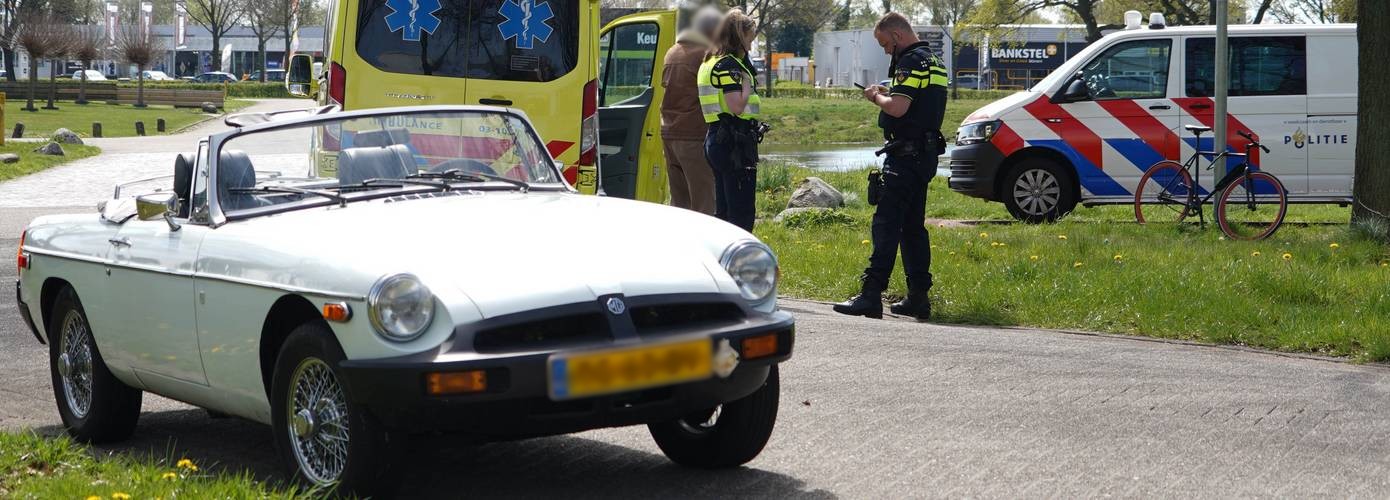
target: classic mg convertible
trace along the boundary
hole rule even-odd
[[[794,318],[776,307],[777,262],[769,248],[734,226],[697,213],[648,203],[577,194],[566,182],[522,112],[496,107],[438,106],[339,112],[324,109],[228,118],[236,128],[206,138],[175,162],[172,182],[127,198],[138,184],[124,185],[95,214],[48,216],[34,220],[20,237],[18,307],[39,341],[49,344],[53,388],[62,420],[71,436],[93,442],[125,439],[135,428],[144,391],[270,425],[283,458],[300,481],[370,495],[387,481],[401,436],[450,431],[489,440],[548,435],[646,423],[658,446],[676,463],[699,468],[737,467],[758,455],[771,435],[778,407],[778,364],[792,355]]]

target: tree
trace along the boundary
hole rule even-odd
[[[1270,12],[1275,19],[1282,23],[1327,23],[1350,22],[1355,20],[1356,8],[1353,2],[1345,0],[1278,0],[1272,4]]]
[[[269,39],[280,33],[283,28],[278,24],[279,16],[279,10],[287,7],[290,2],[286,0],[246,0],[245,7],[245,19],[250,29],[257,40],[258,62],[260,73],[259,81],[265,82],[267,74],[266,45]],[[288,43],[289,37],[287,33],[286,39]]]
[[[5,17],[3,25],[0,25],[0,49],[3,53],[4,65],[7,81],[14,82],[17,78],[14,63],[16,59],[16,51],[19,47],[19,36],[26,21],[46,15],[44,8],[47,3],[43,0],[0,0],[0,9],[9,14]]]
[[[187,14],[190,20],[210,31],[212,45],[211,56],[215,70],[220,71],[222,57],[221,40],[231,29],[242,23],[245,13],[244,0],[189,0],[186,5],[188,10]]]
[[[65,24],[57,20],[49,12],[41,12],[30,15],[23,23],[23,28],[17,34],[15,41],[16,46],[22,49],[28,56],[29,70],[27,103],[24,110],[29,111],[38,111],[34,106],[34,98],[37,91],[38,74],[38,61],[64,52],[66,40],[61,29]]]
[[[59,109],[56,105],[56,76],[64,65],[63,60],[70,52],[73,39],[71,26],[60,18],[55,16],[50,18],[51,25],[41,27],[52,32],[47,35],[53,39],[52,45],[46,55],[49,59],[49,95],[44,109],[55,110]],[[31,74],[31,80],[37,75]]]
[[[723,0],[727,6],[739,8],[757,22],[757,34],[763,35],[764,53],[768,64],[764,72],[765,84],[762,90],[767,97],[773,94],[771,63],[771,57],[774,49],[772,32],[782,25],[789,23],[799,24],[804,28],[809,28],[811,32],[817,31],[835,17],[837,7],[834,0]]]
[[[136,107],[145,107],[146,105],[143,99],[143,90],[145,71],[164,51],[162,39],[154,36],[145,36],[137,26],[123,26],[117,37],[117,52],[122,61],[136,65],[138,72],[137,98]]]
[[[1390,85],[1379,72],[1368,70],[1374,63],[1390,51],[1390,3],[1383,0],[1359,0],[1356,7],[1358,47],[1359,60],[1365,63],[1359,73],[1358,94],[1359,110],[1354,175],[1352,224],[1385,241],[1390,241],[1390,169],[1385,166],[1390,158],[1390,130],[1378,123],[1390,115]]]
[[[75,104],[87,104],[85,97],[85,91],[87,80],[86,70],[91,69],[92,61],[99,58],[103,55],[106,42],[104,34],[100,26],[79,26],[73,29],[69,54],[73,58],[80,61],[83,69],[79,85],[79,94]]]

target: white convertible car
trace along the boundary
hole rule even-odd
[[[270,425],[283,457],[301,481],[366,495],[386,484],[401,434],[451,431],[489,439],[570,433],[600,427],[646,424],[660,448],[676,463],[705,468],[738,466],[759,455],[773,428],[778,406],[778,364],[792,355],[794,318],[776,307],[777,263],[769,248],[734,226],[700,214],[655,204],[579,195],[564,180],[523,113],[496,107],[436,106],[341,112],[320,110],[229,118],[240,127],[208,137],[174,165],[173,182],[131,199],[118,194],[96,214],[48,216],[34,220],[20,237],[17,292],[20,310],[39,341],[49,344],[53,385],[62,421],[72,436],[89,441],[120,440],[134,432],[143,390]]]

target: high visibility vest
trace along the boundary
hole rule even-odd
[[[726,85],[732,83],[734,78],[730,71],[715,71],[714,67],[723,58],[731,58],[743,68],[748,77],[752,78],[753,72],[746,67],[739,59],[730,55],[726,55],[718,58],[712,57],[703,62],[700,67],[697,80],[702,113],[706,123],[718,122],[720,114],[734,115],[730,110],[725,99],[725,93],[715,85]],[[749,120],[757,118],[760,113],[760,97],[756,92],[756,82],[750,82],[750,93],[743,113],[736,115],[738,118]]]

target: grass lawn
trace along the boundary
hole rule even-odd
[[[4,145],[0,147],[0,153],[14,153],[20,156],[20,162],[7,164],[0,163],[0,182],[43,170],[66,162],[99,154],[100,149],[94,146],[80,145],[62,145],[66,154],[62,156],[52,156],[35,153],[32,151],[44,144],[36,142],[26,142],[7,140]]]
[[[206,498],[229,499],[294,498],[308,496],[301,493],[272,489],[243,474],[225,474],[211,473],[201,469],[200,464],[174,457],[158,460],[138,460],[124,456],[97,455],[96,451],[75,443],[65,437],[47,438],[28,433],[0,433],[0,498],[44,498],[122,500],[164,498]]]
[[[773,126],[764,142],[772,144],[872,143],[882,141],[882,133],[877,124],[877,108],[865,100],[795,98],[769,98],[763,100],[762,109],[764,120]],[[961,122],[968,114],[992,101],[987,99],[960,99],[949,101],[943,123],[943,133],[950,137]]]
[[[17,121],[25,124],[25,137],[41,137],[49,135],[59,128],[67,128],[84,137],[90,137],[93,122],[102,122],[104,137],[126,137],[135,135],[134,121],[144,121],[147,135],[156,135],[156,120],[162,118],[166,120],[166,133],[174,133],[186,126],[211,118],[196,108],[175,108],[167,106],[150,106],[146,108],[137,108],[127,105],[117,105],[94,102],[84,105],[79,105],[69,101],[58,101],[59,110],[44,110],[38,100],[35,104],[39,111],[24,111],[25,100],[7,100],[5,104],[4,134],[9,137]],[[245,106],[249,101],[229,100],[225,103],[229,109],[238,106]]]
[[[1351,357],[1360,361],[1390,360],[1390,246],[1364,238],[1348,228],[1349,208],[1298,205],[1290,209],[1289,222],[1322,222],[1334,224],[1286,224],[1266,242],[1225,241],[1216,226],[1134,225],[1132,206],[1081,208],[1061,223],[1045,225],[991,223],[968,227],[930,227],[935,285],[931,294],[935,322],[992,325],[1012,325],[1111,332]],[[867,241],[872,210],[863,200],[864,172],[830,173],[767,164],[760,168],[757,235],[778,252],[782,271],[781,293],[790,297],[839,301],[855,293],[871,247]],[[797,180],[816,174],[847,194],[848,206],[837,216],[797,219],[790,223],[772,223],[772,216],[784,208]],[[937,177],[929,190],[928,218],[1009,221],[1003,206],[955,194]],[[886,295],[896,299],[906,292],[900,266]]]

